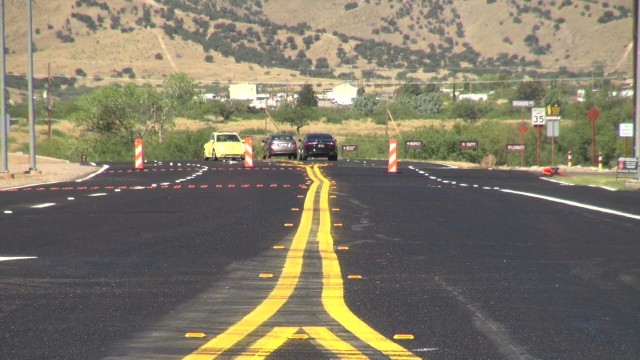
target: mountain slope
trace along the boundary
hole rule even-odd
[[[92,85],[112,81],[162,81],[167,75],[177,71],[184,72],[204,83],[254,82],[294,84],[308,82],[337,83],[346,80],[365,80],[390,83],[416,79],[434,81],[486,74],[541,74],[561,72],[564,76],[598,73],[610,76],[630,76],[632,72],[632,53],[628,47],[632,40],[632,3],[627,0],[586,1],[568,0],[535,1],[527,0],[424,0],[420,1],[386,0],[317,1],[313,0],[229,0],[225,1],[153,0],[49,0],[34,2],[33,13],[36,77],[46,77],[46,66],[50,63],[54,74],[65,77],[77,77],[79,83]],[[27,72],[26,51],[27,20],[24,0],[6,0],[7,68],[10,73],[21,74]]]

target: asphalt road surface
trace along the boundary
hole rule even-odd
[[[130,164],[111,164],[95,176],[76,182],[29,186],[0,192],[0,359],[594,359],[638,359],[640,355],[640,193],[561,185],[528,172],[456,169],[434,164],[401,162],[398,173],[388,173],[385,161],[277,161],[255,162],[252,168],[229,162],[179,162],[147,163],[144,170],[133,170]]]

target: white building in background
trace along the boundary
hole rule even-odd
[[[459,94],[457,97],[458,100],[466,100],[478,102],[483,102],[487,100],[488,98],[488,94]]]
[[[257,94],[255,100],[254,98],[248,106],[257,109],[275,108],[279,106],[280,100],[279,96],[272,96],[268,94]]]
[[[252,101],[256,99],[257,95],[257,88],[256,84],[244,83],[237,84],[231,84],[229,87],[229,96],[231,100],[235,100]]]
[[[336,104],[341,105],[352,105],[356,97],[357,97],[358,87],[348,83],[347,83],[336,86],[327,93],[327,99],[329,99]]]

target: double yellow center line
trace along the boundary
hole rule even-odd
[[[282,272],[274,288],[265,300],[242,319],[222,333],[206,343],[184,359],[195,360],[214,359],[252,333],[281,309],[292,295],[302,274],[305,250],[308,243],[316,210],[320,216],[316,236],[322,261],[322,303],[325,310],[335,321],[365,343],[392,359],[420,359],[409,351],[380,334],[351,312],[344,300],[343,280],[339,262],[334,249],[334,242],[331,233],[331,220],[329,202],[330,181],[323,175],[318,165],[305,167],[312,181],[305,198],[301,220],[286,257]],[[300,329],[315,338],[317,342],[341,358],[360,359],[368,358],[355,348],[333,334],[325,327],[312,326],[315,324],[301,324],[296,327],[275,327],[264,337],[255,342],[239,359],[248,358],[264,358],[281,345]],[[318,191],[320,196],[318,209],[314,208]]]

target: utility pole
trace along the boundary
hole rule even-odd
[[[0,93],[0,119],[0,135],[2,144],[1,155],[1,167],[0,172],[9,172],[8,163],[8,132],[9,130],[7,120],[7,110],[6,83],[5,48],[6,50],[5,41],[5,25],[4,21],[5,17],[5,4],[4,0],[0,0]]]
[[[36,136],[35,121],[36,121],[34,100],[33,81],[33,50],[32,27],[33,23],[32,14],[32,0],[28,0],[27,4],[28,18],[28,95],[28,101],[29,109],[28,113],[30,128],[29,126],[30,140],[30,167],[29,171],[37,171],[36,160]]]
[[[48,78],[46,94],[47,94],[47,112],[48,134],[48,139],[51,140],[52,136],[52,100],[53,102],[52,95],[52,86],[51,67],[49,62],[48,65]]]
[[[638,47],[640,44],[638,37],[640,33],[640,6],[636,0],[634,3],[635,8],[634,15],[634,27],[633,31],[634,51],[634,99],[635,105],[634,109],[635,131],[635,142],[634,140],[635,150],[634,154],[636,159],[640,159],[640,85],[639,81],[640,69],[639,65],[640,54],[640,50]],[[636,179],[640,181],[640,169],[636,169]]]

